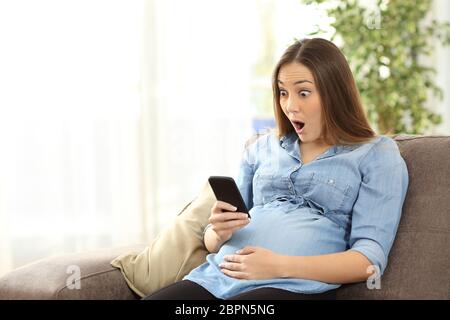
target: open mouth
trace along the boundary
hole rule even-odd
[[[305,123],[300,121],[292,121],[293,124],[296,130],[298,131],[302,130],[305,125]]]

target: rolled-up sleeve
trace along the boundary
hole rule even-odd
[[[369,151],[360,164],[360,171],[362,175],[362,180],[357,198],[352,211],[352,221],[349,242],[350,249],[361,253],[368,258],[371,263],[379,268],[380,276],[384,273],[388,260],[388,256],[396,235],[407,190],[409,181],[407,168],[394,140],[383,136]]]
[[[253,185],[254,167],[254,163],[251,159],[253,158],[251,154],[252,150],[251,146],[246,146],[243,152],[243,154],[240,162],[239,169],[236,180],[236,183],[240,191],[248,210],[250,210],[253,206]]]

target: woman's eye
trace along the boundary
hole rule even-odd
[[[299,93],[302,97],[306,97],[310,95],[311,93],[310,91],[306,90],[302,90]],[[280,97],[284,97],[287,96],[287,91],[285,90],[281,90],[279,91]]]
[[[301,92],[300,90],[300,94],[302,97],[306,97],[310,95],[311,93],[311,92],[306,90],[302,90]]]

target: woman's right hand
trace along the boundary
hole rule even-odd
[[[228,241],[232,236],[234,232],[244,227],[250,222],[249,215],[245,213],[239,212],[235,212],[237,208],[226,202],[220,201],[216,201],[211,210],[211,214],[209,219],[210,227],[217,235],[221,243]]]

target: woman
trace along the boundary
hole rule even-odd
[[[408,185],[408,171],[394,140],[386,136],[377,136],[368,124],[351,71],[344,56],[334,44],[324,39],[306,39],[297,41],[286,50],[273,72],[274,110],[278,129],[259,138],[245,149],[237,182],[251,215],[251,220],[227,203],[217,201],[212,209],[209,224],[204,233],[204,243],[210,253],[206,262],[193,270],[181,281],[162,289],[146,299],[297,299],[332,298],[340,284],[365,281],[382,275],[386,267],[388,255],[395,237]]]

